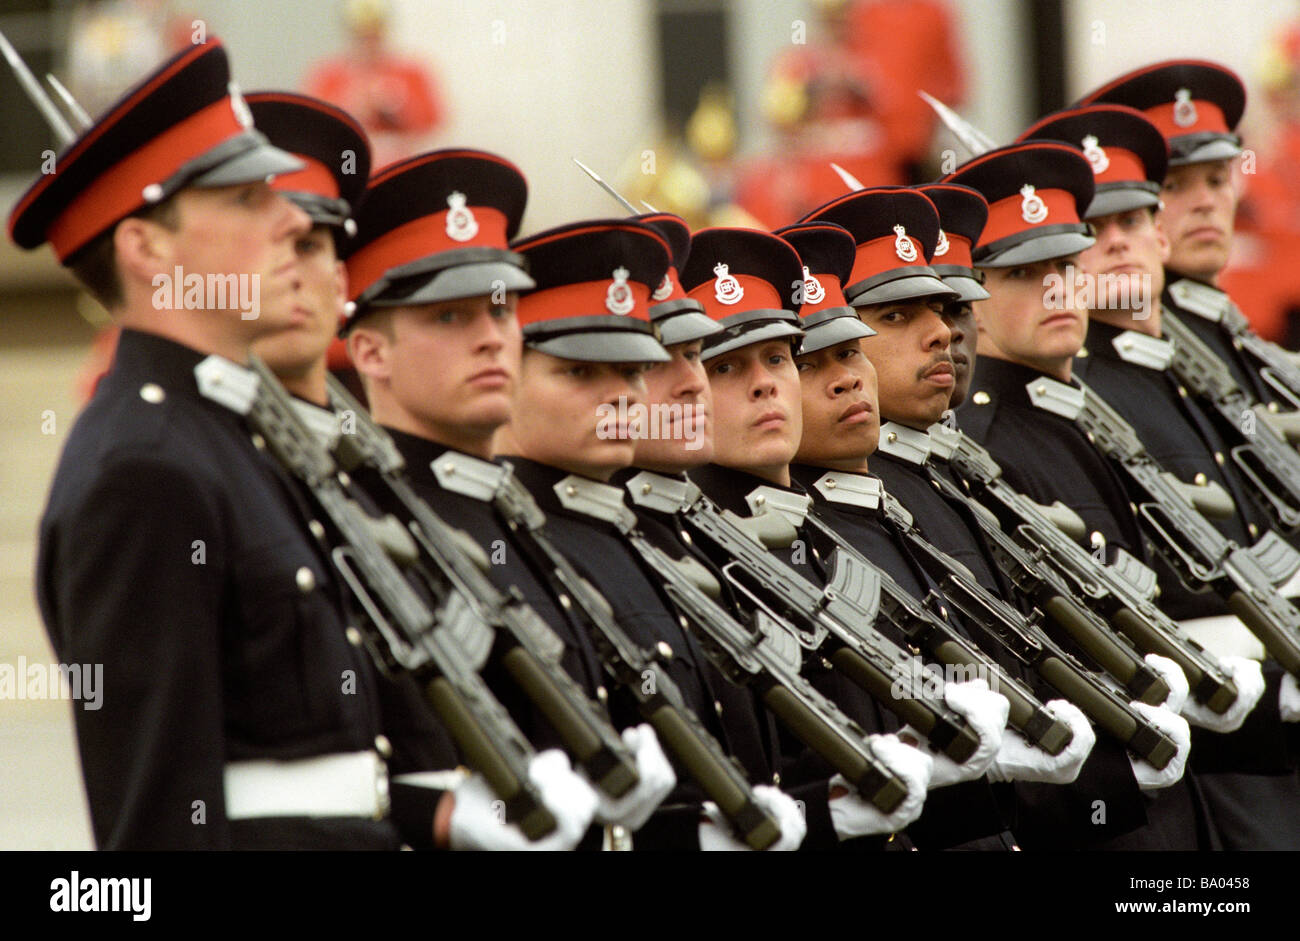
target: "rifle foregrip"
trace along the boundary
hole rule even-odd
[[[1170,691],[1168,684],[1154,671],[1143,662],[1138,655],[1101,631],[1075,602],[1057,594],[1043,605],[1046,614],[1066,631],[1104,670],[1123,684],[1126,690],[1134,699],[1152,705],[1159,705],[1168,698]]]
[[[625,749],[617,750],[609,748],[533,654],[519,645],[504,654],[501,661],[510,675],[558,733],[574,763],[584,769],[592,783],[604,793],[613,798],[621,797],[639,782],[634,759]]]
[[[785,686],[773,685],[762,696],[764,702],[777,716],[783,720],[797,737],[812,748],[856,788],[859,794],[887,815],[892,812],[901,804],[907,793],[906,785],[876,762],[872,762],[827,728],[822,720]]]
[[[1076,705],[1102,728],[1158,770],[1163,769],[1176,754],[1177,746],[1168,736],[1146,723],[1140,725],[1126,710],[1091,686],[1071,667],[1057,658],[1048,656],[1038,666],[1040,674],[1069,700]]]
[[[1129,608],[1121,608],[1111,615],[1111,619],[1119,630],[1135,642],[1139,648],[1170,659],[1178,664],[1186,676],[1194,699],[1217,714],[1224,714],[1236,699],[1239,691],[1230,679],[1221,679],[1205,671],[1193,660],[1185,656],[1180,646],[1167,638],[1162,632],[1151,627],[1145,619]]]
[[[529,784],[521,780],[509,766],[480,728],[453,685],[445,677],[438,677],[426,684],[425,691],[428,700],[460,748],[469,767],[482,775],[505,805],[506,819],[517,824],[526,837],[534,841],[554,832],[557,824],[552,814],[537,798]]]
[[[1275,624],[1257,604],[1241,590],[1236,590],[1227,599],[1227,606],[1264,645],[1269,654],[1294,676],[1300,676],[1300,638],[1291,637],[1284,629]]]
[[[828,657],[833,666],[906,723],[927,737],[932,747],[942,752],[958,764],[962,764],[972,756],[979,746],[979,737],[966,722],[954,723],[923,700],[910,696],[897,696],[892,678],[850,648],[842,647]]]
[[[1053,755],[1059,754],[1072,741],[1072,733],[1068,724],[1057,719],[1023,694],[1018,688],[1011,684],[998,684],[995,673],[990,684],[990,690],[1005,696],[1010,704],[1008,723],[1028,740]],[[960,664],[982,667],[982,662],[969,654],[958,643],[947,641],[938,645],[934,652],[937,658],[945,664]]]
[[[726,817],[734,829],[753,850],[765,850],[781,837],[779,826],[769,813],[753,801],[751,788],[734,767],[718,760],[690,722],[672,704],[664,703],[654,708],[646,718],[655,730],[664,749],[679,761]]]

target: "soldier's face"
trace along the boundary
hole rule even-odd
[[[709,359],[705,364],[713,397],[715,424],[715,463],[749,472],[778,483],[789,483],[788,467],[798,448],[802,431],[801,390],[799,376],[793,362],[789,338],[750,344]]]
[[[615,471],[633,464],[637,444],[631,435],[632,416],[645,401],[644,365],[639,363],[592,363],[561,358],[530,349],[523,354],[518,393],[518,405],[502,436],[502,454],[515,454],[597,480],[607,480]]]
[[[346,276],[343,264],[337,258],[333,239],[329,227],[318,225],[296,241],[295,248],[298,261],[294,292],[284,298],[285,310],[267,311],[267,316],[284,325],[280,329],[259,339],[252,349],[278,376],[291,378],[304,376],[322,361],[336,333],[346,294]]]
[[[309,232],[312,226],[306,214],[264,182],[225,187],[185,189],[176,195],[180,225],[173,231],[161,232],[167,255],[160,266],[169,279],[179,266],[185,280],[196,274],[208,285],[222,279],[225,291],[206,290],[205,308],[239,327],[240,333],[252,340],[287,325],[281,317],[293,307],[290,301],[299,277],[295,243]]]
[[[1170,168],[1162,187],[1161,198],[1164,204],[1159,220],[1171,244],[1169,266],[1175,271],[1207,281],[1211,280],[1227,265],[1238,195],[1234,184],[1231,160],[1219,160]]]
[[[955,381],[948,408],[956,409],[965,401],[969,389],[975,361],[978,335],[972,304],[965,301],[951,301],[943,304],[943,316],[951,334],[950,347],[955,373]]]
[[[1078,275],[1078,256],[1071,256],[1016,267],[985,269],[985,287],[991,298],[973,303],[979,332],[978,350],[980,355],[990,355],[1028,365],[1051,374],[1057,374],[1081,348],[1086,332],[1086,310],[1068,303],[1083,297],[1066,290],[1055,290],[1054,285],[1066,283]]]
[[[923,429],[939,420],[947,406],[955,383],[955,372],[951,352],[951,331],[942,314],[943,306],[938,300],[923,300],[866,306],[858,310],[860,318],[877,332],[876,336],[863,338],[861,348],[876,370],[879,386],[880,418]]]
[[[877,409],[877,377],[871,362],[862,352],[858,338],[795,359],[801,383],[803,431],[796,461],[836,469],[852,470],[861,468],[867,458],[877,447],[879,435],[879,415]]]
[[[379,419],[406,430],[449,444],[491,436],[495,429],[509,420],[518,376],[522,339],[516,315],[516,295],[508,293],[502,303],[483,296],[392,309],[388,331],[366,327],[363,319],[352,342],[353,361],[370,382],[378,386],[376,404],[382,399],[395,414],[385,414]]]
[[[1089,219],[1096,230],[1096,243],[1079,255],[1080,267],[1092,282],[1093,290],[1083,295],[1091,299],[1090,314],[1099,310],[1113,310],[1150,315],[1152,304],[1158,304],[1164,283],[1163,267],[1169,256],[1169,241],[1156,223],[1152,210],[1141,208]]]
[[[701,340],[665,347],[672,358],[670,362],[649,364],[645,372],[647,414],[638,432],[634,463],[640,467],[667,473],[675,473],[709,463],[715,455],[711,417],[712,399],[708,377],[700,358]]]

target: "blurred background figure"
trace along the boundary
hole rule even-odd
[[[97,115],[153,68],[191,42],[191,19],[175,9],[171,0],[93,0],[78,5],[72,15],[67,44],[68,88],[89,114]]]
[[[1254,156],[1244,155],[1241,165],[1242,199],[1238,212],[1233,257],[1220,285],[1234,297],[1257,332],[1294,350],[1300,343],[1300,175],[1295,171],[1300,162],[1300,22],[1292,22],[1277,30],[1263,46],[1255,78],[1262,97],[1247,103],[1247,110],[1263,108],[1257,126],[1264,129],[1259,141],[1245,141]]]
[[[391,13],[387,0],[347,0],[343,10],[349,41],[345,51],[317,63],[304,82],[304,92],[335,104],[356,117],[372,141],[376,169],[427,148],[432,134],[445,122],[446,114],[433,74],[426,66],[428,55],[418,59],[401,56],[389,44],[388,31]]]
[[[844,184],[828,164],[834,161],[867,186],[921,182],[936,176],[935,168],[925,166],[935,122],[932,111],[916,94],[923,89],[954,107],[964,104],[965,78],[954,34],[952,11],[944,0],[815,0],[815,21],[773,63],[762,90],[762,112],[777,134],[775,145],[765,157],[752,161],[737,176],[735,200],[769,227],[783,225],[844,192]]]

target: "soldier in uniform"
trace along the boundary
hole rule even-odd
[[[312,219],[312,231],[295,243],[299,264],[299,290],[289,300],[293,308],[286,327],[259,340],[253,348],[294,395],[293,405],[304,423],[327,443],[338,437],[347,418],[334,413],[327,384],[327,351],[347,311],[346,271],[339,257],[359,230],[351,212],[364,195],[369,174],[369,152],[364,132],[350,116],[331,105],[306,96],[280,92],[251,93],[247,99],[256,122],[274,143],[290,151],[307,166],[301,171],[278,177],[272,185]],[[515,825],[503,825],[491,807],[494,797],[482,777],[447,771],[458,764],[456,749],[412,680],[402,677],[377,683],[391,753],[388,757],[394,817],[424,821],[411,843],[419,848],[532,849],[571,848],[585,830],[596,797],[567,771],[567,759],[558,753],[542,758],[543,778],[538,790],[557,820],[555,834],[531,843]],[[382,515],[378,504],[358,483],[367,481],[365,468],[352,475],[351,496],[373,516]],[[541,748],[550,743],[533,740]]]
[[[955,376],[948,348],[950,337],[943,305],[956,294],[923,263],[932,256],[941,230],[939,215],[926,197],[912,190],[880,189],[852,193],[815,212],[812,218],[849,225],[858,247],[847,294],[873,335],[860,346],[880,380],[880,444],[870,465],[885,487],[904,506],[925,538],[971,571],[980,585],[1015,606],[1017,599],[1009,585],[1003,582],[967,505],[937,493],[931,477],[929,429],[945,411]],[[1044,766],[1001,776],[1020,779],[1016,791],[1020,810],[1015,826],[1027,846],[1035,848],[1094,845],[1140,827],[1145,822],[1134,776],[1123,745],[1106,736],[1090,753],[1057,756],[1056,763],[1041,749],[1030,753]],[[1091,822],[1093,801],[1104,800],[1113,810],[1103,828]],[[1076,764],[1066,773],[1057,765],[1073,756]],[[1034,687],[1048,689],[1036,676],[1023,677]]]
[[[1259,365],[1233,343],[1223,324],[1226,311],[1235,305],[1218,287],[1219,278],[1229,259],[1238,197],[1233,177],[1235,160],[1241,154],[1240,139],[1234,132],[1245,108],[1245,87],[1235,72],[1214,63],[1192,60],[1172,60],[1147,66],[1119,77],[1084,96],[1078,104],[1119,103],[1142,111],[1164,136],[1169,148],[1168,167],[1161,188],[1160,224],[1170,245],[1162,302],[1229,365],[1236,380],[1260,402],[1278,401],[1279,397],[1259,375]]]
[[[795,356],[802,396],[802,436],[789,474],[811,499],[817,515],[916,600],[934,590],[936,599],[943,598],[894,529],[886,511],[887,500],[880,479],[867,476],[867,456],[875,450],[879,429],[874,370],[861,351],[860,339],[874,335],[845,300],[842,285],[855,268],[855,242],[847,230],[828,222],[805,222],[776,231],[797,250],[806,269],[801,316],[804,332]],[[1010,789],[992,789],[983,766],[958,765],[938,754],[924,815],[907,832],[920,849],[1009,849],[1018,846],[1009,826],[1013,812]],[[970,716],[978,722],[986,715],[998,717],[990,735],[992,770],[1005,741],[1006,707],[994,700],[999,711],[972,710]],[[1069,756],[1081,764],[1090,746],[1091,734],[1083,715],[1076,715],[1080,728]],[[983,677],[968,689],[965,683],[948,683],[945,698],[960,707],[964,696],[983,698],[973,687],[988,684]],[[835,549],[831,540],[819,539],[819,553],[825,556]],[[949,621],[958,633],[969,640],[963,627]]]
[[[788,547],[771,549],[782,561],[818,587],[827,584],[824,547],[804,526],[811,501],[793,477],[791,462],[798,450],[802,425],[799,378],[792,356],[803,333],[794,310],[809,303],[807,272],[789,243],[777,236],[741,230],[715,229],[696,233],[682,283],[726,330],[706,339],[703,352],[716,414],[714,462],[691,471],[690,476],[719,507],[744,517],[773,510],[795,527],[800,538]],[[947,848],[991,836],[999,843],[1006,827],[990,797],[982,803],[966,798],[958,813],[943,795],[936,813],[926,812],[907,831],[920,848]],[[955,684],[944,691],[951,709],[965,716],[981,742],[975,752],[960,768],[945,759],[939,762],[946,783],[980,778],[999,747],[1006,714],[999,714],[1000,698]],[[812,661],[812,682],[864,728],[878,733],[898,730],[897,719],[847,678]],[[841,840],[876,833],[864,801],[850,792],[832,798],[831,809]],[[854,841],[854,849],[873,849],[879,841]],[[816,308],[826,298],[813,290],[811,307]],[[831,325],[842,331],[848,322]]]
[[[1208,517],[1226,537],[1248,547],[1271,525],[1266,509],[1255,501],[1254,489],[1232,462],[1221,460],[1231,447],[1217,416],[1177,381],[1169,369],[1174,347],[1163,335],[1161,302],[1169,243],[1156,217],[1166,158],[1165,138],[1142,114],[1121,105],[1098,104],[1068,110],[1038,121],[1021,138],[1081,142],[1095,175],[1098,190],[1082,216],[1095,227],[1097,243],[1080,254],[1089,319],[1086,341],[1075,361],[1073,371],[1132,425],[1153,459],[1191,487],[1215,487],[1230,497],[1225,510]],[[1264,665],[1265,705],[1254,710],[1241,731],[1199,728],[1193,732],[1193,764],[1211,800],[1248,800],[1266,817],[1283,821],[1295,819],[1295,773],[1279,711],[1294,683],[1275,661]],[[1219,655],[1249,688],[1265,650],[1218,600],[1180,587],[1161,596],[1162,607],[1205,647]],[[1294,837],[1280,834],[1287,824],[1269,824],[1280,845],[1297,845]],[[1251,659],[1234,655],[1247,650]]]
[[[675,560],[688,559],[710,571],[727,615],[748,626],[750,613],[726,586],[727,578],[695,544],[673,512],[638,499],[647,494],[672,494],[681,488],[689,471],[707,464],[713,457],[710,386],[700,354],[705,340],[722,332],[723,326],[706,314],[701,299],[685,295],[678,273],[690,252],[691,235],[683,220],[667,213],[638,217],[665,237],[673,252],[673,262],[659,289],[652,296],[650,314],[671,361],[650,365],[645,373],[647,409],[659,418],[638,432],[634,467],[616,473],[611,481],[622,484],[630,493],[642,531]],[[775,756],[782,787],[802,804],[808,832],[801,849],[820,850],[841,848],[841,831],[872,829],[872,833],[892,834],[913,820],[925,797],[929,760],[896,741],[873,738],[871,748],[876,757],[913,787],[901,808],[888,815],[867,810],[860,825],[851,824],[850,805],[836,804],[841,787],[831,785],[832,774],[786,726],[774,727],[768,716],[768,752]],[[889,846],[901,848],[906,840],[896,840]]]
[[[660,287],[669,265],[669,247],[654,229],[633,221],[579,222],[514,242],[512,248],[524,257],[538,288],[522,296],[518,310],[524,345],[515,409],[495,440],[499,457],[510,464],[545,515],[544,535],[584,579],[599,586],[617,621],[633,643],[657,654],[656,662],[681,692],[682,700],[729,755],[735,756],[753,781],[770,781],[772,772],[763,744],[760,721],[748,692],[727,682],[707,662],[696,641],[685,632],[655,573],[627,542],[613,521],[623,506],[623,491],[607,483],[616,471],[631,464],[635,449],[631,413],[643,402],[645,364],[669,360],[655,336],[647,312],[650,293]],[[724,849],[745,847],[692,779],[682,779],[663,807],[633,835],[634,847]],[[765,783],[753,789],[756,801],[778,822],[782,835],[774,848],[795,849],[802,841],[806,826],[792,799]],[[616,724],[627,724],[635,714],[630,692],[611,688],[609,702]],[[541,575],[554,583],[555,567],[533,555]]]
[[[303,168],[254,130],[247,106],[230,87],[225,49],[215,39],[180,53],[130,92],[63,152],[56,171],[33,184],[12,213],[9,233],[23,248],[49,241],[62,262],[104,303],[124,329],[115,365],[70,433],[41,523],[37,586],[43,617],[61,661],[104,664],[104,708],[74,712],[95,840],[100,848],[397,848],[399,832],[388,817],[380,717],[372,672],[364,654],[345,640],[344,621],[327,557],[308,535],[285,477],[250,434],[232,395],[254,339],[288,325],[286,300],[296,289],[295,243],[310,231],[308,216],[268,187],[266,177]],[[258,279],[261,311],[222,307],[179,284],[159,289],[157,277],[208,280],[210,276]]]
[[[984,268],[991,300],[975,304],[980,327],[979,354],[971,400],[958,412],[963,429],[990,450],[1010,483],[1039,503],[1064,502],[1085,520],[1095,552],[1106,552],[1108,562],[1119,548],[1149,562],[1133,509],[1129,505],[1121,478],[1072,421],[1081,403],[1079,387],[1072,383],[1072,356],[1082,343],[1086,328],[1084,312],[1063,301],[1051,303],[1050,285],[1074,278],[1079,252],[1091,247],[1093,239],[1079,218],[1089,210],[1095,191],[1091,166],[1079,151],[1051,142],[1026,142],[990,152],[961,167],[951,179],[980,190],[990,201],[990,222],[973,256],[977,266]],[[1161,580],[1161,605],[1177,610],[1177,592],[1188,590],[1168,570]],[[1211,802],[1211,829],[1204,837],[1216,847],[1222,828]],[[1199,788],[1203,783],[1194,775],[1191,782]],[[1188,712],[1194,722],[1204,719]]]
[[[592,697],[603,691],[603,664],[584,628],[529,565],[508,525],[493,508],[489,482],[504,471],[491,461],[493,433],[509,418],[517,381],[522,342],[516,310],[519,292],[533,286],[520,257],[506,247],[522,219],[527,191],[523,175],[510,162],[487,152],[459,149],[426,153],[386,168],[371,182],[347,260],[356,305],[345,327],[351,355],[361,375],[375,420],[388,431],[405,459],[412,487],[441,517],[476,541],[492,560],[486,572],[503,591],[516,588],[564,642],[562,666]],[[673,786],[673,774],[649,725],[626,729],[624,735],[637,753],[641,784],[616,806],[602,795],[599,822],[635,830]],[[556,734],[511,681],[499,672],[490,672],[487,680],[536,746],[560,744]],[[593,831],[589,847],[599,847],[599,831]],[[363,473],[358,478],[364,486],[372,479]]]

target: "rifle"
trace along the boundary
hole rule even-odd
[[[545,517],[532,496],[505,464],[492,499],[493,505],[542,573],[554,583],[564,608],[576,611],[588,629],[608,673],[632,696],[641,715],[653,726],[666,752],[693,778],[727,818],[732,827],[752,849],[765,850],[780,838],[779,824],[756,800],[753,789],[739,763],[727,754],[686,703],[682,693],[658,659],[671,657],[671,649],[661,641],[653,651],[638,646],[617,622],[608,601],[581,575],[544,533]]]
[[[1244,442],[1230,449],[1231,456],[1241,470],[1265,498],[1275,519],[1288,530],[1300,526],[1300,456],[1273,423],[1273,415],[1236,382],[1228,368],[1205,343],[1173,314],[1167,310],[1161,315],[1163,328],[1173,342],[1173,357],[1170,368],[1179,381],[1194,394],[1206,400]],[[1240,425],[1246,416],[1254,414],[1254,433],[1246,434]]]
[[[1300,567],[1300,555],[1270,529],[1255,545],[1247,549],[1221,535],[1188,501],[1151,458],[1130,425],[1082,382],[1083,403],[1075,421],[1099,450],[1119,465],[1139,503],[1138,516],[1144,528],[1194,591],[1196,582],[1211,588],[1225,600],[1230,611],[1237,616],[1286,670],[1300,677],[1300,612],[1274,589]]]
[[[245,412],[250,426],[281,465],[306,486],[317,508],[334,528],[339,541],[330,556],[347,589],[366,614],[363,641],[382,673],[409,672],[422,686],[427,699],[473,769],[483,775],[505,806],[506,816],[533,841],[553,831],[557,823],[528,776],[528,763],[535,754],[531,745],[477,673],[492,646],[493,634],[459,594],[448,594],[434,611],[405,574],[424,577],[415,565],[417,554],[409,534],[391,516],[378,520],[368,514],[347,494],[348,478],[298,417],[289,396],[274,375],[257,357],[250,357],[250,367],[257,380],[255,396]]]
[[[1200,311],[1219,323],[1231,339],[1234,347],[1245,352],[1262,365],[1259,371],[1260,378],[1296,408],[1300,408],[1300,368],[1287,351],[1276,344],[1261,337],[1253,331],[1248,320],[1227,294],[1215,288],[1184,278],[1169,285],[1170,293],[1181,306],[1194,312]]]
[[[1238,696],[1236,686],[1217,660],[1152,602],[1155,574],[1125,553],[1119,566],[1104,565],[1065,534],[1037,504],[1007,484],[998,465],[989,452],[964,433],[944,428],[931,430],[953,449],[947,460],[972,493],[969,498],[941,474],[932,470],[931,477],[946,496],[967,500],[1001,570],[1023,594],[1045,611],[1056,611],[1055,621],[1068,629],[1071,622],[1092,629],[1090,619],[1075,614],[1078,600],[1107,620],[1141,649],[1176,661],[1187,677],[1195,699],[1220,715],[1227,711]],[[1082,632],[1071,632],[1077,639]]]
[[[715,599],[722,590],[709,571],[690,556],[677,560],[651,542],[639,529],[636,513],[623,506],[615,524],[652,569],[664,579],[664,588],[678,611],[693,626],[705,652],[727,678],[738,685],[754,685],[766,705],[801,739],[857,788],[858,793],[885,813],[892,813],[906,796],[907,788],[871,751],[867,733],[801,676],[802,652],[793,629],[767,608],[753,610],[749,626],[741,623]]]
[[[932,591],[921,601],[907,593],[892,576],[869,561],[858,548],[813,512],[805,519],[811,527],[835,545],[837,553],[831,562],[832,568],[841,564],[839,555],[853,557],[857,563],[874,569],[881,586],[879,612],[912,646],[926,650],[936,659],[945,664],[963,667],[988,678],[989,688],[1005,696],[1010,703],[1009,724],[1031,742],[1053,755],[1059,754],[1070,742],[1072,735],[1068,725],[1052,716],[1034,694],[1020,681],[1006,672],[999,663],[956,631],[943,617],[935,613],[934,606],[942,611],[942,600]],[[948,597],[961,610],[966,611],[956,597]],[[1008,641],[999,641],[1009,650],[1013,647]],[[999,637],[999,632],[991,631],[990,636]]]
[[[907,669],[912,656],[872,627],[878,610],[880,582],[873,569],[847,557],[836,567],[827,588],[817,587],[771,553],[766,546],[745,531],[739,517],[716,507],[693,482],[680,482],[679,503],[665,507],[641,492],[637,475],[626,486],[636,504],[676,513],[697,540],[704,540],[721,560],[718,567],[734,590],[752,606],[770,608],[795,627],[801,646],[819,653],[824,660],[927,738],[933,746],[959,764],[972,757],[980,741],[963,716],[947,707],[933,682],[924,682]]]
[[[1044,633],[1036,622],[982,588],[966,567],[922,538],[900,507],[890,505],[892,498],[886,497],[887,515],[923,560],[922,564],[939,583],[942,594],[961,612],[966,622],[1025,666],[1035,671],[1067,698],[1078,705],[1094,721],[1155,768],[1162,769],[1177,754],[1177,744]],[[898,594],[912,604],[895,622],[904,628],[913,642],[934,643],[944,622],[898,589]],[[1008,698],[1024,714],[1027,698],[1037,709],[1032,718],[1050,718],[1050,714],[1014,678],[1002,678],[1002,669],[981,652],[981,658],[992,663],[1000,684],[994,689]],[[814,527],[834,540],[839,550],[860,555],[859,551],[814,515],[808,517]],[[1038,743],[1053,755],[1068,745],[1068,738],[1054,750]],[[1168,687],[1162,682],[1163,693],[1157,703],[1168,696]],[[1020,691],[1020,702],[1014,697]]]
[[[554,728],[577,766],[581,766],[595,786],[614,799],[628,792],[638,782],[635,760],[599,704],[593,702],[560,665],[564,643],[526,601],[515,586],[503,592],[484,573],[488,563],[480,546],[469,536],[446,523],[414,492],[404,472],[405,462],[388,434],[378,426],[341,383],[328,376],[331,409],[348,417],[353,429],[338,436],[333,453],[342,469],[350,474],[363,465],[378,473],[380,482],[403,509],[407,526],[438,581],[436,597],[458,594],[472,611],[503,638],[507,647],[501,657],[502,665]]]

